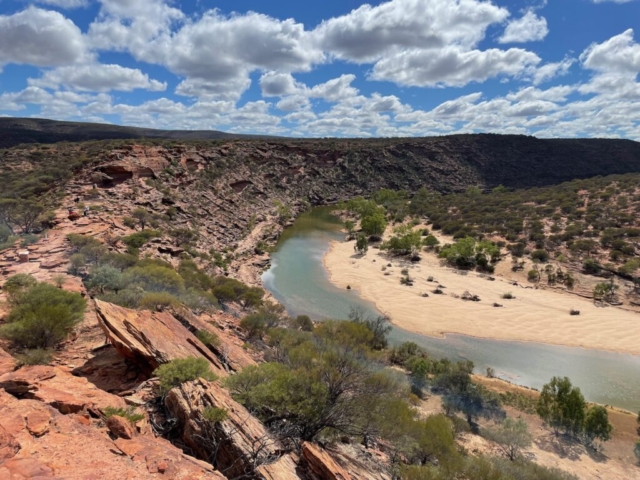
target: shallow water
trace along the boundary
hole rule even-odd
[[[477,373],[483,373],[487,367],[493,367],[499,377],[518,384],[539,389],[554,376],[568,376],[576,386],[580,387],[587,400],[636,411],[640,410],[640,356],[534,343],[481,339],[459,335],[448,335],[443,339],[421,335],[394,328],[390,336],[392,344],[410,340],[425,348],[435,357],[447,357],[452,360],[469,359],[475,363]],[[340,231],[341,221],[331,214],[330,208],[315,208],[298,218],[293,226],[284,232],[272,257],[272,266],[262,277],[265,286],[286,308],[290,315],[307,314],[313,319],[346,318],[351,307],[359,306],[374,314],[378,313],[374,305],[358,296],[357,292],[337,288],[330,283],[322,261],[331,240],[342,240],[345,236]]]

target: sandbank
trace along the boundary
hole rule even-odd
[[[490,281],[475,272],[469,272],[464,275],[453,269],[443,266],[435,254],[423,253],[421,261],[413,264],[404,260],[389,257],[378,249],[372,248],[363,256],[354,254],[354,242],[333,242],[323,261],[331,282],[341,288],[350,287],[358,291],[361,297],[374,303],[379,310],[390,317],[393,324],[406,330],[425,335],[441,337],[447,333],[452,333],[485,338],[533,342],[603,350],[640,355],[640,314],[611,306],[603,307],[595,305],[592,300],[568,293],[526,285],[512,286],[512,281],[500,275],[494,275],[495,281]],[[402,268],[407,268],[415,284],[411,287],[400,284]],[[452,295],[461,295],[466,291],[480,296],[481,302],[465,301]],[[444,296],[431,293],[438,284],[444,285]],[[510,301],[500,297],[510,291],[516,298]],[[580,315],[570,316],[571,309],[580,310]],[[502,304],[501,308],[493,307],[494,302]],[[428,276],[433,276],[435,281],[427,282]]]

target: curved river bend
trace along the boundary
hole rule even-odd
[[[478,373],[486,371],[486,367],[494,367],[497,376],[517,384],[539,389],[554,376],[568,376],[574,384],[580,387],[587,400],[635,411],[640,410],[640,356],[535,343],[482,339],[458,335],[448,335],[442,339],[417,334],[394,327],[390,337],[391,344],[413,341],[437,357],[447,357],[453,360],[469,359],[473,361]],[[284,232],[272,257],[272,266],[262,277],[265,286],[285,307],[291,316],[305,314],[314,319],[346,318],[352,306],[360,306],[374,314],[379,314],[373,304],[360,298],[356,292],[337,288],[330,283],[322,261],[331,241],[344,239],[340,220],[331,214],[331,208],[315,208],[301,216]]]

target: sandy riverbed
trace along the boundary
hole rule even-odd
[[[528,341],[640,354],[640,314],[613,307],[598,307],[590,300],[574,295],[551,290],[513,286],[509,280],[496,274],[495,281],[490,281],[473,272],[463,275],[440,265],[440,261],[434,254],[423,254],[422,260],[416,264],[390,259],[378,249],[370,248],[365,256],[354,255],[353,242],[333,242],[324,260],[331,282],[342,288],[350,287],[357,290],[362,297],[375,303],[378,309],[388,315],[396,326],[418,333],[434,336],[452,333],[495,339]],[[413,288],[399,284],[402,268],[408,268],[410,276],[415,280]],[[465,301],[451,294],[462,295],[466,290],[479,296],[480,302]],[[444,295],[436,295],[432,293],[438,284],[445,286]],[[509,291],[517,298],[509,301],[500,297]],[[569,313],[571,309],[580,310],[580,315],[572,317]],[[502,304],[504,308],[494,308],[494,302]],[[434,276],[435,282],[427,282],[428,276]],[[422,298],[421,293],[429,293],[429,298]],[[382,270],[390,262],[392,266]]]

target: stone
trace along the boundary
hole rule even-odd
[[[113,415],[107,419],[106,424],[110,432],[117,438],[132,439],[136,434],[135,427],[127,419],[117,415]]]
[[[225,369],[216,356],[178,321],[175,317],[168,312],[135,311],[97,300],[95,300],[96,310],[101,327],[110,341],[121,354],[137,363],[144,372],[150,374],[160,365],[175,359],[190,357],[202,357],[209,361],[212,371],[219,376],[227,376]]]
[[[47,433],[49,430],[51,418],[51,415],[49,411],[43,409],[30,412],[25,415],[27,429],[33,436],[39,437]]]

